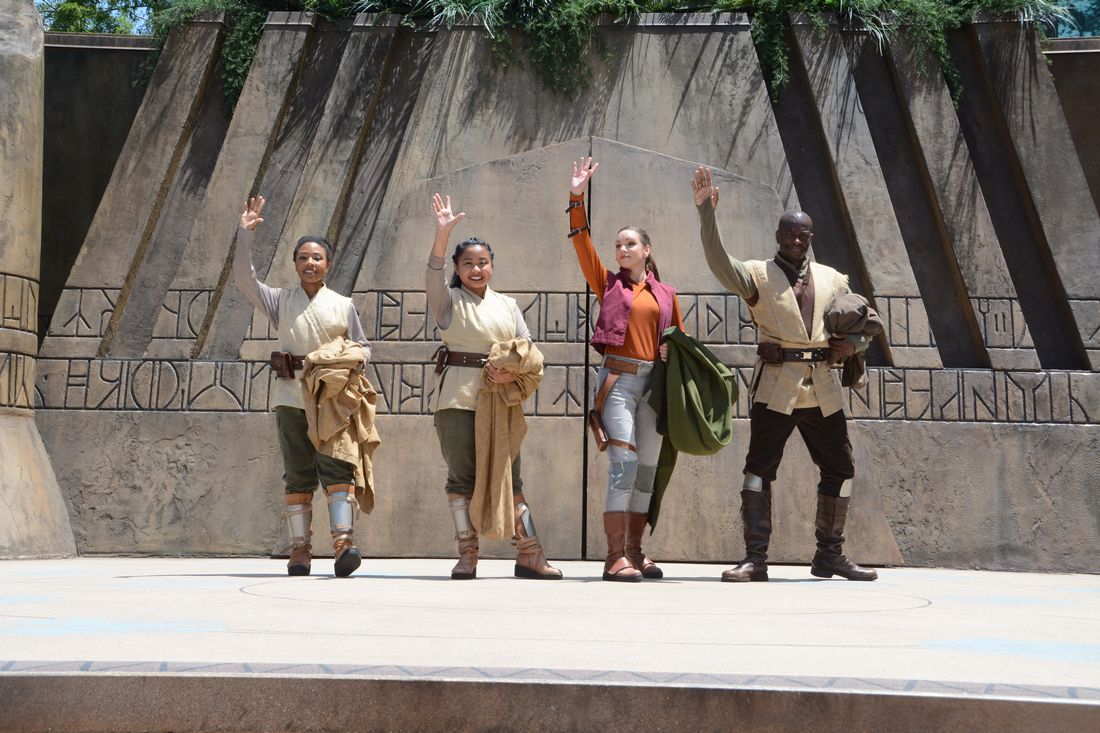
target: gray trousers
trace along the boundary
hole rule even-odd
[[[637,374],[621,374],[607,395],[601,417],[604,428],[609,438],[626,442],[635,446],[636,452],[611,444],[607,449],[609,464],[608,485],[605,509],[610,512],[628,511],[642,513],[647,513],[652,496],[657,464],[663,439],[656,429],[656,413],[642,398],[652,371],[653,363],[616,356],[616,359],[638,363],[639,367]],[[600,368],[598,386],[611,374],[608,369]]]

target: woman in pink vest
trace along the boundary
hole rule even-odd
[[[652,257],[649,237],[645,230],[632,226],[619,230],[615,243],[616,271],[604,268],[590,237],[584,205],[584,189],[600,165],[588,157],[574,162],[568,210],[571,237],[584,277],[600,301],[600,311],[591,343],[603,357],[595,403],[607,440],[609,468],[604,527],[609,542],[603,580],[636,582],[644,578],[663,578],[663,571],[642,552],[641,543],[652,498],[662,436],[656,431],[656,413],[642,398],[656,358],[666,359],[666,347],[660,344],[660,334],[672,324],[684,328],[674,289],[662,283]]]

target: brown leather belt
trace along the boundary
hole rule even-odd
[[[774,342],[760,342],[757,348],[757,354],[766,362],[771,363],[794,362],[810,362],[827,361],[829,354],[829,349],[824,347],[803,349],[782,348]]]
[[[488,354],[483,354],[471,352],[459,352],[451,351],[445,346],[440,346],[434,354],[432,358],[435,363],[435,373],[439,374],[443,372],[446,366],[453,366],[481,368],[487,363]]]
[[[270,358],[270,364],[273,371],[278,378],[290,379],[294,377],[294,371],[304,369],[304,356],[294,355],[288,352],[276,351],[271,353]]]
[[[640,364],[635,362],[608,356],[604,358],[603,367],[616,374],[637,374]]]

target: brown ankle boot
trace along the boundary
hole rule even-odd
[[[817,550],[811,564],[811,574],[816,577],[829,578],[836,574],[849,580],[872,581],[878,578],[877,570],[862,567],[848,559],[842,552],[844,537],[843,533],[846,521],[849,497],[834,497],[818,494],[816,525]]]
[[[561,571],[549,565],[535,531],[529,508],[525,502],[521,501],[515,505],[515,543],[517,550],[517,555],[514,570],[515,577],[534,579],[559,579],[563,576]]]
[[[285,494],[285,501],[288,530],[292,547],[287,566],[287,572],[289,576],[309,576],[311,567],[311,546],[312,494],[306,492]]]
[[[721,579],[725,582],[768,582],[767,565],[767,553],[769,545],[771,529],[771,492],[769,487],[759,491],[746,489],[741,491],[741,514],[746,552],[745,558],[733,568],[723,572]]]
[[[473,528],[469,515],[469,499],[462,495],[452,495],[448,494],[448,503],[452,513],[452,518],[455,529],[455,538],[458,544],[459,562],[452,568],[451,578],[457,580],[475,579],[479,553],[479,544],[477,531]]]
[[[602,577],[606,581],[631,582],[638,582],[642,580],[642,573],[634,567],[625,555],[625,539],[627,528],[627,512],[604,512],[604,526],[608,542],[608,552]]]
[[[354,525],[354,515],[357,508],[355,497],[355,486],[348,484],[336,484],[325,488],[327,499],[331,533],[333,538],[334,558],[334,574],[338,577],[348,577],[361,566],[362,556],[353,539]]]
[[[451,578],[456,580],[475,579],[479,553],[479,541],[476,533],[471,537],[457,538],[459,559],[451,571]]]
[[[641,572],[642,576],[647,579],[663,579],[663,571],[649,558],[643,553],[641,545],[647,522],[647,514],[635,512],[628,512],[627,527],[624,547],[625,555],[633,567]]]

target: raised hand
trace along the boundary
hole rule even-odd
[[[254,230],[258,224],[263,222],[261,216],[262,210],[266,202],[262,195],[257,197],[253,197],[245,201],[240,218],[240,226],[245,229]]]
[[[599,163],[594,163],[592,157],[583,157],[573,163],[573,171],[570,190],[574,195],[579,195],[583,193],[588,182],[599,167]]]
[[[691,180],[691,185],[694,195],[694,200],[697,207],[702,205],[709,198],[712,208],[717,208],[719,197],[718,187],[714,184],[712,172],[708,167],[699,166],[695,171]]]
[[[465,211],[456,214],[452,212],[451,200],[449,195],[444,198],[437,193],[433,195],[433,212],[436,220],[437,228],[440,232],[449,233],[452,228],[459,222],[466,217]]]

